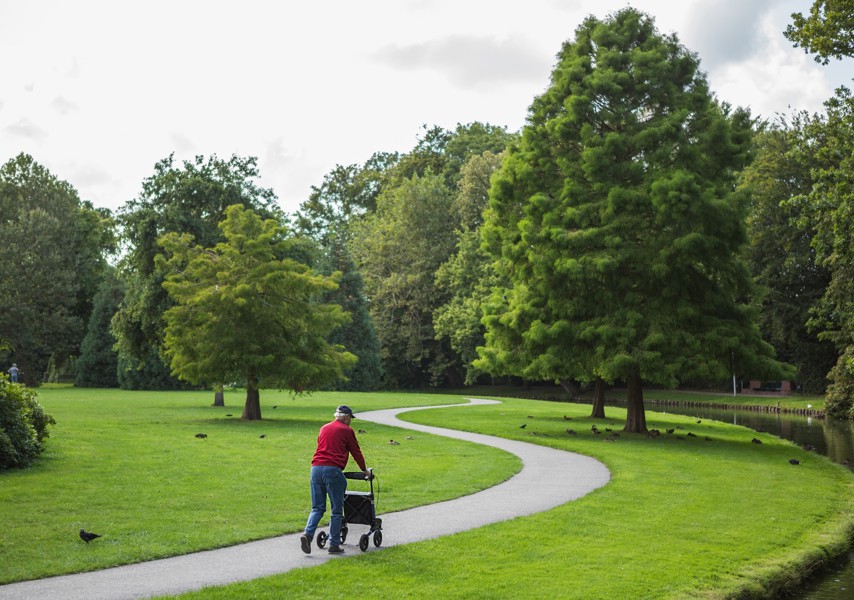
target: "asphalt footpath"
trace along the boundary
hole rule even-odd
[[[489,436],[409,423],[398,419],[400,412],[433,408],[460,407],[501,403],[493,400],[470,399],[468,404],[394,409],[357,413],[358,422],[371,422],[473,442],[502,449],[520,457],[524,466],[520,472],[505,482],[477,493],[452,500],[392,513],[383,513],[378,503],[378,517],[382,518],[383,541],[380,548],[369,545],[368,554],[387,548],[448,535],[547,510],[579,498],[606,484],[611,475],[602,463],[586,456],[528,443]],[[215,550],[201,552],[102,570],[22,582],[0,586],[0,600],[101,600],[136,599],[175,594],[273,575],[362,554],[357,545],[360,536],[368,526],[350,525],[344,555],[331,555],[313,545],[311,555],[301,552],[299,540],[300,532]]]

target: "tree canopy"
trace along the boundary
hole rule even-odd
[[[91,312],[92,300],[106,265],[105,253],[112,246],[113,236],[109,212],[94,210],[90,203],[80,201],[76,190],[67,182],[61,180],[27,154],[21,154],[0,167],[0,299],[0,337],[11,349],[9,355],[23,371],[23,379],[30,384],[39,383],[50,362],[61,364],[78,353],[85,325]]]
[[[814,53],[816,62],[827,65],[830,58],[840,59],[854,56],[854,4],[849,0],[815,0],[808,16],[804,17],[802,13],[792,13],[793,22],[787,28],[784,34],[796,47],[801,46],[806,53]]]
[[[162,286],[163,275],[155,269],[155,255],[160,251],[156,239],[169,232],[188,233],[203,247],[212,247],[222,238],[217,224],[225,218],[225,210],[229,205],[240,204],[266,217],[281,218],[272,190],[259,187],[256,182],[259,175],[255,157],[243,158],[234,155],[227,161],[214,156],[207,158],[199,156],[178,166],[171,155],[155,164],[154,174],[144,181],[139,197],[127,203],[118,214],[127,248],[119,269],[119,276],[124,285],[125,293],[122,303],[113,320],[113,332],[117,340],[120,364],[120,383],[126,388],[168,389],[180,385],[168,377],[168,370],[159,357],[163,346],[163,313],[172,305]]]
[[[163,286],[176,303],[164,312],[165,329],[164,333],[165,353],[174,374],[194,384],[210,386],[237,381],[246,381],[247,395],[243,419],[261,419],[259,391],[262,387],[279,387],[301,392],[318,388],[342,376],[344,370],[355,363],[355,357],[341,346],[328,344],[327,336],[349,318],[339,305],[319,303],[323,294],[338,287],[334,279],[314,273],[307,266],[288,257],[294,240],[275,219],[265,219],[239,205],[226,208],[226,216],[220,227],[223,240],[212,247],[197,245],[191,235],[172,232],[158,239],[165,253],[157,257],[158,267],[167,275]]]
[[[512,288],[496,291],[484,310],[488,337],[478,362],[484,370],[542,380],[568,378],[627,382],[629,389],[628,431],[645,431],[642,382],[673,386],[681,381],[723,379],[735,369],[744,374],[783,373],[769,345],[762,341],[756,323],[753,282],[740,253],[746,241],[746,197],[735,189],[735,175],[750,160],[751,124],[748,113],[715,103],[696,59],[674,36],[659,35],[650,16],[625,8],[603,21],[589,16],[562,48],[547,91],[534,101],[520,143],[510,147],[508,158],[494,180],[483,238]]]

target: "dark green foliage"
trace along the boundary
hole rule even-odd
[[[48,425],[55,424],[55,420],[48,414],[38,402],[36,392],[22,385],[10,383],[7,377],[0,376],[0,469],[27,467],[44,449],[44,441],[48,436]]]
[[[441,384],[453,374],[449,371],[451,360],[447,346],[436,339],[433,327],[433,311],[446,300],[435,287],[435,274],[439,266],[449,258],[454,247],[454,231],[450,211],[452,197],[442,177],[436,174],[422,177],[416,176],[384,191],[378,200],[377,211],[359,222],[350,245],[365,281],[365,287],[371,300],[370,309],[373,322],[382,345],[383,366],[388,386],[394,388],[422,387]]]
[[[748,258],[756,280],[766,289],[759,321],[764,337],[773,345],[779,359],[797,366],[796,380],[802,392],[823,394],[827,383],[827,375],[837,358],[836,348],[831,342],[818,340],[817,332],[808,330],[807,323],[811,312],[825,292],[830,281],[830,273],[816,262],[816,252],[812,245],[815,235],[814,225],[806,218],[803,200],[798,199],[809,193],[813,183],[811,171],[816,165],[814,145],[799,142],[806,115],[796,115],[791,126],[781,122],[759,135],[757,140],[758,154],[756,161],[744,173],[743,184],[751,190],[752,207],[748,221],[750,240]]]
[[[21,154],[0,168],[0,291],[0,338],[6,341],[11,350],[10,357],[22,368],[24,381],[31,385],[39,384],[52,356],[56,365],[68,364],[70,357],[78,353],[97,283],[106,264],[104,254],[114,244],[108,212],[94,210],[89,203],[81,203],[75,189],[68,183],[60,180],[28,155]]]
[[[197,387],[172,376],[169,370],[160,357],[156,349],[151,347],[141,360],[130,361],[119,354],[118,358],[117,375],[120,388],[126,390],[172,390],[193,389]]]
[[[79,387],[118,387],[118,356],[114,348],[115,340],[110,330],[111,320],[118,308],[122,297],[122,287],[112,270],[107,272],[95,297],[86,335],[81,346],[81,353],[76,363],[77,371],[75,385]]]
[[[832,383],[828,389],[827,410],[833,414],[854,416],[854,398],[850,393],[854,385],[854,249],[854,188],[854,97],[849,90],[842,88],[825,105],[827,112],[825,116],[809,119],[803,127],[801,144],[815,148],[815,164],[811,173],[814,179],[813,187],[807,195],[792,199],[804,210],[804,217],[816,233],[812,242],[816,252],[816,262],[830,273],[830,281],[815,309],[809,324],[819,335],[819,339],[833,343],[840,356],[829,376]]]
[[[326,294],[324,301],[330,304],[339,304],[350,316],[350,322],[335,330],[328,339],[331,344],[340,344],[358,358],[358,363],[344,372],[347,379],[336,382],[330,389],[345,391],[367,391],[380,389],[383,385],[383,374],[379,342],[367,306],[362,276],[349,256],[345,244],[334,242],[331,248],[333,265],[330,272],[341,272],[338,289]]]

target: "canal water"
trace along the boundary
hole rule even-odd
[[[822,454],[854,471],[854,424],[850,421],[840,421],[782,413],[771,413],[742,410],[658,405],[648,402],[645,407],[651,411],[686,415],[721,421],[764,431],[792,441],[802,446],[808,444],[814,447],[816,452]],[[821,576],[804,590],[791,597],[800,600],[852,600],[854,596],[854,551],[852,551],[845,562],[834,570]]]

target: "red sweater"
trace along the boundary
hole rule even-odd
[[[321,427],[318,437],[317,448],[312,460],[312,466],[333,466],[344,469],[348,461],[351,454],[362,471],[367,471],[365,462],[354,432],[351,427],[338,420],[335,420]]]

